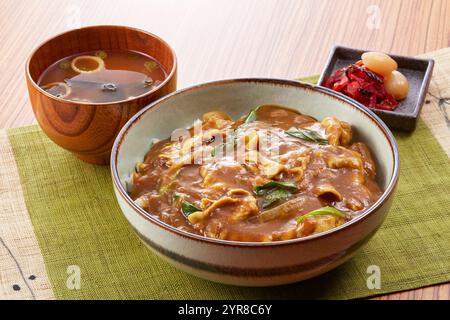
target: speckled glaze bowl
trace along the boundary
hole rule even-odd
[[[381,225],[391,205],[399,174],[399,155],[397,145],[390,131],[378,117],[354,101],[328,89],[288,80],[266,79],[235,79],[203,84],[175,92],[150,105],[131,118],[118,135],[113,147],[111,162],[111,169],[115,193],[121,209],[133,228],[145,244],[155,253],[182,270],[199,277],[222,283],[243,286],[265,286],[285,284],[299,281],[325,273],[350,259],[364,243],[369,240]],[[225,111],[234,119],[246,113],[255,106],[262,104],[275,104],[284,105],[320,119],[332,115],[352,124],[356,138],[367,143],[373,151],[378,167],[378,181],[384,192],[378,201],[358,217],[332,230],[303,238],[283,241],[258,243],[228,241],[208,238],[181,231],[156,219],[135,204],[125,190],[125,182],[133,171],[136,162],[141,161],[148,150],[152,138],[167,138],[174,129],[188,127],[204,113],[213,110]]]

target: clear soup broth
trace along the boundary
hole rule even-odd
[[[131,99],[151,91],[160,85],[167,75],[161,64],[151,57],[142,53],[131,51],[94,51],[70,56],[58,61],[47,68],[38,80],[38,85],[43,89],[54,96],[68,100],[92,103],[107,103]]]

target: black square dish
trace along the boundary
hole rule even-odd
[[[409,90],[408,95],[404,100],[400,101],[400,105],[393,111],[369,109],[375,113],[392,129],[397,129],[407,131],[412,131],[416,128],[416,123],[423,105],[430,81],[434,64],[434,60],[430,59],[419,59],[402,56],[390,55],[398,64],[398,70],[405,75],[409,83]],[[330,53],[327,63],[319,79],[318,85],[322,85],[329,76],[335,71],[356,62],[361,59],[361,55],[369,50],[364,50],[356,49],[340,46],[335,46]]]

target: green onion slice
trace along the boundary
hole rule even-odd
[[[144,66],[148,71],[152,71],[158,67],[158,64],[154,61],[151,60],[146,62],[145,61]]]
[[[245,123],[249,123],[253,122],[257,120],[257,114],[256,114],[258,110],[261,106],[262,105],[258,106],[251,111],[247,116],[244,122]]]
[[[291,128],[286,131],[285,132],[290,135],[300,139],[312,142],[315,142],[323,145],[328,144],[328,140],[325,138],[319,133],[315,131],[308,129],[291,127]]]
[[[264,208],[266,208],[270,206],[274,203],[281,200],[285,200],[293,194],[289,191],[284,189],[272,189],[267,192],[267,193],[263,201],[262,206]]]
[[[191,214],[195,212],[203,211],[201,209],[190,203],[186,201],[184,201],[181,203],[182,213],[186,216],[184,217],[188,217]]]
[[[298,217],[295,221],[299,224],[302,223],[306,218],[322,215],[331,215],[343,218],[347,218],[346,215],[341,212],[335,208],[330,206],[325,206],[327,207],[320,208]]]
[[[294,192],[296,192],[298,189],[296,185],[294,183],[290,182],[274,181],[272,180],[263,185],[259,186],[257,186],[254,188],[256,195],[260,196],[263,195],[266,190],[276,188],[288,190]]]
[[[105,60],[108,56],[106,52],[101,50],[95,52],[95,56],[96,56],[102,59],[103,60]]]

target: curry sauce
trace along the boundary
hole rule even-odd
[[[363,142],[352,142],[353,135],[351,125],[332,116],[319,120],[284,107],[272,105],[264,105],[252,110],[249,114],[234,121],[224,112],[208,112],[189,129],[177,131],[172,137],[154,144],[141,163],[137,164],[129,192],[133,200],[145,210],[164,222],[187,232],[225,240],[258,242],[284,240],[308,236],[334,228],[353,218],[372,205],[382,194],[376,182],[376,166],[369,149]]]

